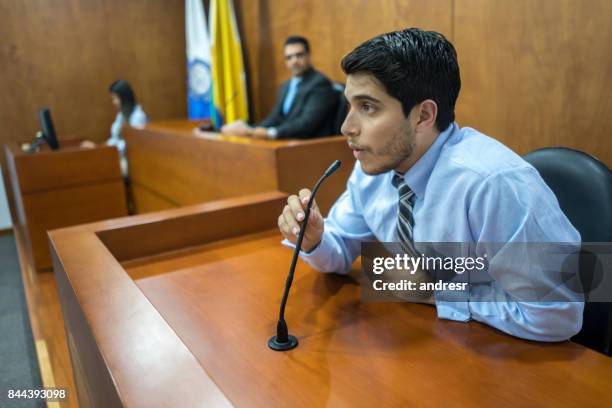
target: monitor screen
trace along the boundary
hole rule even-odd
[[[42,133],[45,140],[51,149],[55,150],[59,148],[59,144],[57,139],[50,112],[48,108],[42,108],[39,112],[39,116],[41,128]]]

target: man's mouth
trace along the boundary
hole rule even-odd
[[[350,143],[349,142],[349,147],[353,152],[355,159],[360,160],[361,157],[365,154],[366,150],[364,147]]]

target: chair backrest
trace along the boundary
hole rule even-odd
[[[557,197],[561,208],[577,230],[580,232],[583,242],[612,242],[612,173],[603,163],[588,154],[572,149],[560,147],[538,149],[523,156],[525,160],[534,166]]]
[[[612,173],[603,163],[588,154],[569,148],[556,147],[536,150],[525,155],[524,159],[535,167],[557,197],[561,208],[575,228],[580,232],[583,242],[612,242]],[[589,302],[587,293],[584,313],[583,326],[581,330],[572,340],[608,355],[612,355],[612,302]],[[587,266],[593,262],[582,262],[592,257],[583,250],[581,258],[580,278],[588,291],[593,278],[594,268]]]
[[[333,82],[332,85],[335,92],[336,92],[337,98],[336,112],[333,118],[333,135],[341,135],[341,127],[345,119],[348,112],[347,105],[343,94],[345,87],[343,83]]]

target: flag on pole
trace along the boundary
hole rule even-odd
[[[213,111],[211,78],[211,54],[209,36],[203,7],[202,0],[185,0],[186,38],[186,46],[188,77],[188,119],[209,119]]]
[[[245,75],[240,38],[236,21],[232,0],[211,0],[209,15],[211,34],[212,77],[214,109],[213,120],[216,126],[220,127],[223,123],[228,123],[240,119],[248,121],[248,110]]]

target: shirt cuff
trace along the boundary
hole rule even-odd
[[[312,267],[322,272],[338,273],[342,272],[334,269],[332,262],[334,254],[333,246],[327,237],[325,232],[319,244],[318,244],[309,252],[300,251],[300,256],[302,260]],[[295,245],[286,239],[285,239],[280,243],[290,248],[295,249]]]
[[[275,127],[268,127],[267,130],[268,138],[271,139],[277,139],[278,137],[278,129]]]

